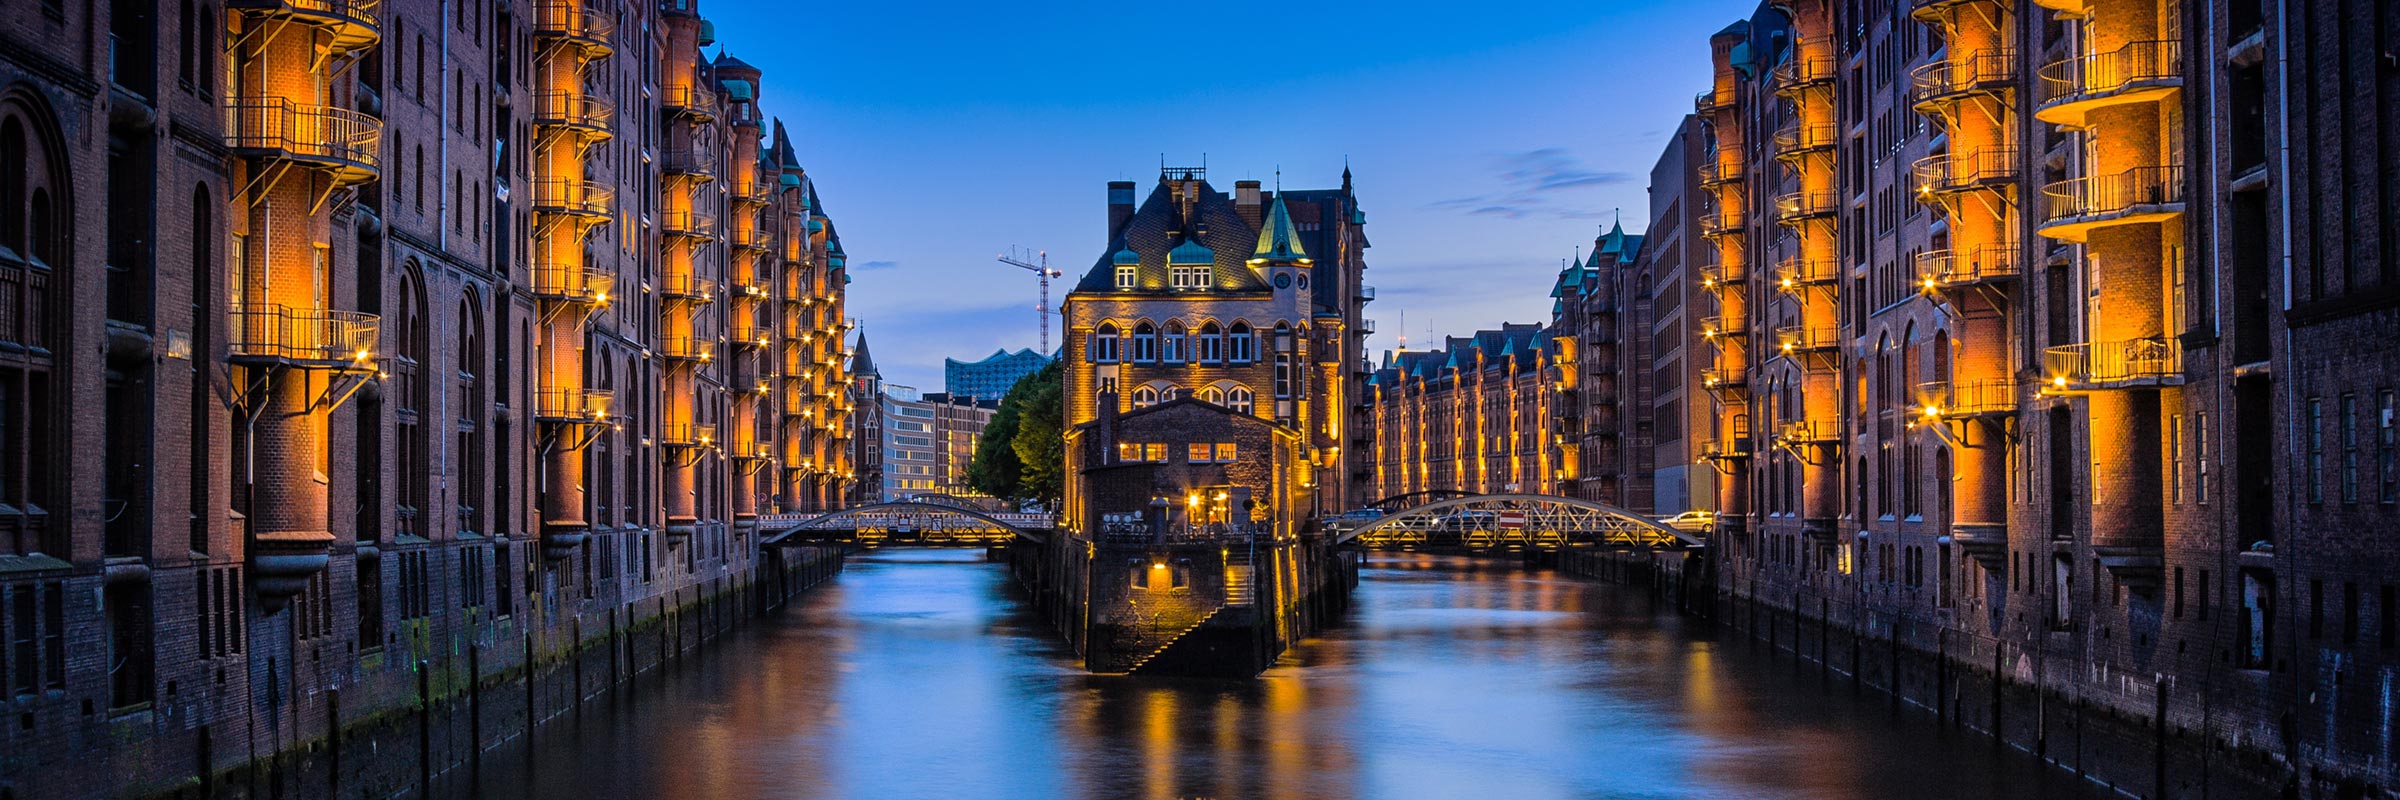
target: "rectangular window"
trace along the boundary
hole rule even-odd
[[[1167,461],[1166,446],[1162,443],[1151,443],[1143,445],[1143,460],[1153,462],[1163,462]]]
[[[1209,463],[1212,459],[1212,449],[1209,443],[1190,443],[1187,447],[1187,463]]]
[[[2306,481],[2309,503],[2323,503],[2323,480],[2324,454],[2322,400],[2317,398],[2309,398],[2306,408],[2306,431],[2308,454]]]
[[[1232,462],[1237,460],[1237,443],[1218,443],[1214,445],[1215,453],[1215,460],[1221,462]]]
[[[1275,356],[1273,381],[1275,397],[1279,399],[1288,399],[1293,395],[1291,386],[1292,378],[1292,355],[1288,352],[1277,352]]]
[[[2341,499],[2344,504],[2354,504],[2358,502],[2358,484],[2360,471],[2356,397],[2352,394],[2345,394],[2340,398],[2339,419],[2342,451]]]
[[[2167,419],[2168,481],[2171,502],[2181,503],[2183,499],[2183,475],[2182,466],[2184,454],[2182,436],[2182,415],[2172,415]]]
[[[2195,499],[2197,503],[2204,505],[2208,502],[2210,487],[2209,481],[2211,468],[2208,417],[2207,413],[2195,413],[2193,421],[2193,436],[2195,452]]]
[[[1115,267],[1115,284],[1118,289],[1130,289],[1136,287],[1136,265],[1120,264]]]
[[[2383,390],[2379,396],[2378,426],[2380,483],[2379,498],[2384,505],[2400,502],[2400,460],[2400,451],[2396,451],[2395,428],[2395,393],[2391,390]]]

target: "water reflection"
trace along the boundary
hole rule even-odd
[[[1254,683],[1082,675],[1053,633],[1025,614],[1002,569],[967,551],[887,551],[854,560],[848,571],[786,615],[755,625],[612,701],[587,707],[578,722],[544,729],[530,748],[486,758],[480,794],[585,800],[612,797],[753,798],[940,797],[1238,798],[1545,797],[2100,797],[2086,786],[1976,737],[1951,733],[1836,680],[1758,654],[1746,641],[1716,642],[1636,592],[1488,562],[1414,555],[1371,560],[1349,622],[1298,648]]]

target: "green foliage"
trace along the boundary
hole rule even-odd
[[[1057,361],[1017,382],[1004,398],[984,432],[968,470],[968,485],[979,492],[1013,501],[1038,500],[1055,504],[1063,492],[1063,443],[1062,366]]]

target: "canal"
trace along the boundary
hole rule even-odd
[[[1339,798],[2105,797],[2105,792],[1979,736],[1951,730],[1832,678],[1682,619],[1635,587],[1605,585],[1484,560],[1395,554],[1370,557],[1346,622],[1295,649],[1255,683],[1083,675],[1056,636],[1028,615],[1004,568],[973,551],[887,550],[854,557],[846,572],[781,615],[761,619],[699,652],[449,776],[444,796],[553,798],[1221,798],[1284,797]]]

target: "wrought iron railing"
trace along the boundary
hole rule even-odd
[[[274,359],[316,365],[364,369],[373,368],[380,322],[377,314],[350,311],[298,309],[274,305],[237,308],[230,313],[233,329],[228,351],[236,358]]]
[[[1786,353],[1835,349],[1838,345],[1838,327],[1829,325],[1790,325],[1777,328],[1776,333],[1779,348]]]
[[[672,147],[663,150],[660,157],[662,171],[669,176],[685,177],[703,181],[713,180],[716,173],[716,159],[714,154],[705,148],[697,146]]]
[[[1787,59],[1775,66],[1772,73],[1779,92],[1833,81],[1836,74],[1836,60],[1833,55],[1833,43],[1823,39],[1801,39],[1793,41]]]
[[[706,362],[713,359],[715,344],[713,340],[686,335],[661,337],[658,341],[655,351],[661,357],[671,360]]]
[[[1833,216],[1838,206],[1837,194],[1832,191],[1807,191],[1803,190],[1778,195],[1773,202],[1778,223],[1788,224],[1817,218]]]
[[[2182,366],[2180,343],[2176,338],[2162,337],[2095,342],[2049,347],[2044,354],[2045,372],[2056,388],[2135,382],[2159,381],[2180,377]]]
[[[544,389],[536,392],[535,403],[535,418],[542,421],[596,423],[610,420],[613,401],[613,391],[590,389]]]
[[[613,104],[603,97],[582,92],[553,92],[537,93],[534,98],[533,120],[536,125],[562,127],[589,132],[604,133],[609,131],[614,112]]]
[[[1911,72],[1912,101],[1916,106],[1922,107],[1964,95],[2002,90],[2010,86],[2016,69],[2014,50],[2007,48],[1986,48],[1921,65]]]
[[[2018,403],[2018,385],[2013,379],[1989,379],[1961,382],[1929,382],[1920,384],[1917,391],[1919,404],[1932,417],[1966,417],[2013,413]]]
[[[378,11],[381,5],[380,0],[235,0],[228,5],[233,9],[293,13],[348,25],[363,26],[375,30],[379,25]]]
[[[671,299],[698,302],[707,302],[713,300],[716,290],[716,284],[709,279],[701,278],[689,272],[674,272],[662,276],[659,285],[659,290],[662,295]]]
[[[1932,289],[1947,284],[1965,284],[2018,278],[2021,272],[2021,256],[2015,242],[2005,242],[2000,244],[1927,251],[1919,254],[1916,259],[1916,269],[1920,284]]]
[[[2181,79],[2183,67],[2181,42],[2172,40],[2146,40],[2130,42],[2113,51],[2073,57],[2043,66],[2039,71],[2044,90],[2044,106],[2101,98],[2141,85],[2164,85]]]
[[[717,100],[715,90],[704,85],[698,77],[691,77],[684,84],[664,86],[662,90],[662,106],[670,111],[703,119],[713,118],[717,111]]]
[[[1969,151],[1932,155],[1919,160],[1911,167],[1915,181],[1921,192],[1954,192],[2014,179],[2019,151],[2013,147],[1987,147]]]
[[[613,188],[600,182],[557,178],[533,180],[533,207],[538,212],[600,218],[612,215]]]
[[[609,303],[615,284],[615,274],[589,262],[571,265],[553,262],[546,259],[537,259],[533,268],[533,292],[537,297],[570,302],[601,304]]]
[[[364,113],[330,106],[299,104],[279,97],[236,101],[227,105],[227,145],[235,150],[276,151],[288,157],[342,163],[366,170],[378,170],[380,165],[379,146],[384,122]]]
[[[663,446],[680,448],[709,447],[715,443],[715,425],[676,423],[663,426],[660,441]]]
[[[1841,427],[1838,420],[1822,419],[1785,420],[1777,429],[1777,439],[1786,443],[1799,444],[1809,444],[1836,441],[1840,438]]]
[[[715,240],[718,230],[716,218],[693,210],[686,209],[660,212],[660,228],[665,235],[700,240]]]
[[[2052,183],[2045,187],[2047,221],[2054,224],[2086,218],[2114,216],[2141,208],[2184,203],[2185,193],[2182,166],[2139,166],[2116,174],[2085,177]]]
[[[1831,149],[1837,141],[1836,127],[1831,124],[1809,124],[1795,118],[1786,122],[1775,131],[1771,140],[1779,156]]]
[[[607,14],[589,6],[585,0],[542,0],[535,5],[534,35],[541,37],[562,39],[588,47],[607,49],[615,32],[614,20]]]
[[[1720,285],[1740,284],[1747,279],[1746,266],[1742,260],[1724,261],[1721,251],[1712,250],[1703,264],[1699,267],[1699,274],[1705,286],[1714,287]]]
[[[1841,271],[1838,261],[1830,259],[1814,259],[1791,257],[1778,262],[1776,273],[1777,287],[1787,291],[1807,286],[1831,283],[1839,278]]]

